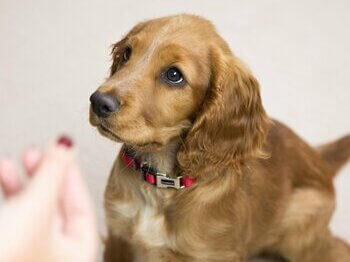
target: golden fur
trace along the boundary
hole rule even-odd
[[[350,247],[330,233],[328,225],[334,208],[334,191],[332,179],[339,168],[350,158],[350,136],[316,149],[310,147],[286,126],[268,118],[262,105],[257,81],[245,65],[234,55],[209,21],[193,15],[178,15],[146,21],[137,25],[119,42],[112,47],[113,62],[110,76],[98,91],[118,97],[121,102],[121,110],[107,118],[98,118],[91,110],[90,121],[104,135],[116,141],[122,141],[140,157],[158,169],[174,177],[185,174],[198,179],[194,186],[181,190],[159,189],[144,182],[139,173],[126,167],[118,155],[113,167],[105,193],[106,221],[109,235],[106,242],[105,261],[232,261],[243,261],[248,257],[263,253],[277,254],[291,261],[343,262],[350,261]],[[169,65],[179,67],[186,80],[186,85],[179,87],[169,86],[158,77]],[[129,61],[123,61],[123,53],[126,47],[133,48]]]

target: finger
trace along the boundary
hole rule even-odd
[[[57,206],[58,201],[63,181],[67,171],[67,167],[71,165],[74,161],[74,155],[73,150],[56,142],[51,144],[47,150],[43,154],[39,165],[33,175],[32,181],[28,186],[27,194],[32,206],[33,213],[38,216],[44,218],[42,217],[48,216],[52,217]]]
[[[37,149],[35,148],[31,148],[24,152],[23,156],[22,157],[22,163],[26,172],[29,177],[33,176],[39,165],[42,157],[42,153]]]
[[[81,175],[80,171],[77,165],[72,165],[68,170],[66,178],[64,182],[64,191],[61,200],[61,204],[64,217],[64,234],[79,243],[84,250],[89,250],[93,253],[95,252],[97,240],[97,236],[96,221],[92,202],[90,198],[87,186]]]
[[[17,194],[21,189],[22,188],[22,184],[17,171],[13,163],[14,162],[9,159],[1,159],[0,162],[0,183],[5,197],[10,197]]]

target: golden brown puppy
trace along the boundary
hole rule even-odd
[[[350,136],[346,137],[317,149],[310,147],[286,126],[267,117],[261,102],[258,82],[244,64],[234,55],[209,21],[193,15],[178,15],[148,21],[138,24],[119,42],[112,47],[113,63],[110,76],[91,97],[91,108],[90,121],[104,136],[124,144],[122,151],[115,161],[105,193],[106,220],[109,234],[106,244],[105,261],[243,261],[248,257],[261,253],[278,254],[291,261],[350,262],[350,250],[348,245],[331,234],[328,225],[334,209],[334,199],[333,176],[350,157]]]

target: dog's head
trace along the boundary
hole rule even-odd
[[[178,154],[179,163],[187,168],[210,162],[217,163],[243,157],[247,154],[257,153],[262,143],[267,124],[267,119],[261,103],[258,84],[247,68],[232,54],[228,46],[216,32],[212,24],[208,21],[199,17],[190,15],[177,15],[148,21],[138,24],[120,41],[114,45],[112,51],[113,61],[109,78],[98,89],[91,97],[90,122],[104,135],[111,139],[124,142],[142,150],[155,150],[163,147],[175,138],[182,137],[184,142]]]

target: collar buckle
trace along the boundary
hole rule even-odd
[[[182,177],[180,176],[176,178],[172,178],[165,175],[167,174],[159,173],[157,171],[156,176],[156,186],[159,188],[172,188],[179,189],[184,188],[184,185],[181,184],[181,179]]]
[[[157,170],[153,168],[146,162],[142,162],[139,158],[135,157],[133,153],[129,152],[124,146],[123,152],[122,150],[121,156],[122,160],[126,166],[126,167],[131,168],[141,173],[143,178],[146,182],[159,188],[169,188],[180,189],[192,186],[195,182],[195,178],[191,178],[187,176],[181,176],[174,178],[168,176],[164,173],[157,172]]]

